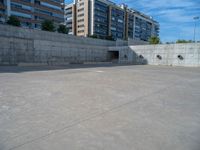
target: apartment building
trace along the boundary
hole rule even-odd
[[[73,11],[76,19],[72,21],[75,23],[74,32],[77,36],[89,36],[94,35],[100,38],[106,38],[111,35],[113,39],[129,39],[127,38],[139,40],[146,41],[152,36],[159,36],[159,24],[150,17],[138,11],[129,8],[125,5],[118,5],[108,0],[74,0],[73,5],[75,5],[75,11]]]
[[[90,32],[90,28],[91,28],[90,24],[91,14],[90,15],[91,11],[92,8],[90,8],[91,6],[91,0],[75,0],[76,10],[76,32],[77,36],[85,36],[92,35],[88,32]]]
[[[119,7],[115,5],[111,5],[109,8],[110,15],[109,19],[110,25],[109,32],[109,36],[112,36],[115,40],[118,39],[125,39],[126,34],[125,31],[126,20],[125,20],[126,15],[126,11],[120,7]]]
[[[76,20],[75,22],[76,18],[76,14],[75,16],[76,12],[75,13],[76,9],[76,5],[73,3],[65,6],[65,10],[64,13],[65,11],[64,18],[65,24],[68,30],[69,30],[68,34],[75,35],[76,35],[76,30],[75,32],[76,28]]]
[[[55,23],[57,25],[64,22],[64,0],[1,0],[0,5],[0,11],[1,21],[4,22],[8,17],[12,15],[18,17],[21,23],[21,26],[26,27],[32,28],[36,28],[40,29],[42,21],[47,20],[53,20]]]
[[[148,41],[149,38],[153,36],[159,37],[159,23],[153,20],[151,17],[144,14],[138,11],[131,9],[127,9],[127,26],[126,28],[127,34],[126,38],[135,39],[137,40]]]
[[[5,22],[5,20],[6,8],[5,1],[4,0],[0,0],[0,22]]]

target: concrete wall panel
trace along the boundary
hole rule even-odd
[[[151,45],[144,45],[134,46],[114,47],[109,47],[109,50],[112,50],[119,51],[120,55],[128,55],[128,60],[126,60],[122,57],[121,56],[119,62],[122,63],[128,63],[132,62],[134,64],[140,64],[161,65],[182,66],[200,66],[200,44],[198,43],[192,43],[190,44],[181,44]],[[160,58],[159,60],[158,56],[159,54]]]
[[[41,31],[21,28],[3,25],[0,25],[0,65],[10,64],[15,65],[22,63],[40,63],[52,65],[71,63],[97,62],[102,62],[107,61],[107,52],[109,46],[116,46],[116,42],[89,38],[77,37],[75,36],[56,33]],[[124,44],[123,42],[120,43]]]

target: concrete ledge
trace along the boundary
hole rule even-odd
[[[48,64],[46,63],[20,63],[17,65],[23,67],[30,66],[48,66]]]

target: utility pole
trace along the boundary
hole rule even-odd
[[[194,31],[194,41],[196,44],[196,32],[197,20],[200,18],[197,16],[193,18],[195,22]]]

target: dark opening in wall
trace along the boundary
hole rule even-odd
[[[158,55],[156,57],[160,60],[162,60],[162,56]]]
[[[178,59],[183,60],[184,59],[182,55],[178,55],[178,57],[177,55]]]
[[[119,58],[119,51],[108,51],[108,61],[113,61],[111,62],[115,61],[113,62],[118,62]]]
[[[139,55],[139,58],[142,59],[145,57],[143,55]]]

